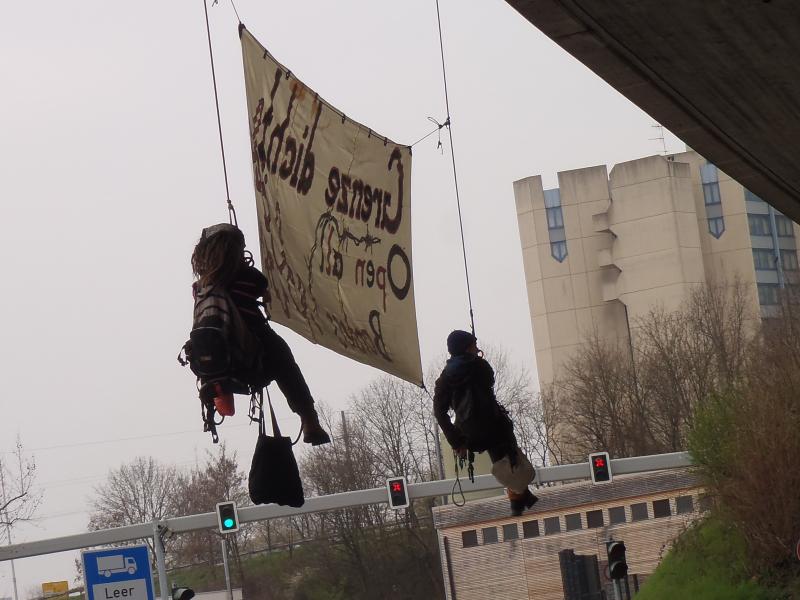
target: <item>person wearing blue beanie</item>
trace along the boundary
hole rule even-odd
[[[433,400],[434,415],[448,442],[458,457],[465,458],[479,452],[488,451],[492,464],[492,474],[507,490],[513,516],[520,516],[525,509],[532,507],[538,499],[528,488],[535,476],[535,470],[528,459],[519,447],[513,429],[513,424],[506,409],[498,403],[494,390],[495,378],[492,368],[477,345],[477,339],[472,333],[461,330],[454,330],[447,336],[447,349],[451,355],[435,385]],[[450,419],[450,409],[455,413],[455,423]]]

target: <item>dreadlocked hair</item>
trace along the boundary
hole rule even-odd
[[[194,249],[191,259],[193,271],[201,286],[214,285],[226,285],[232,281],[244,260],[244,238],[239,230],[223,230],[215,232],[213,235],[201,237]]]

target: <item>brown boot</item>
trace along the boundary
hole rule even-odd
[[[523,493],[517,493],[508,488],[507,493],[510,503],[512,516],[520,516],[524,510],[531,508],[539,499],[526,488]]]
[[[319,421],[318,414],[314,411],[306,415],[301,417],[302,427],[304,433],[303,440],[305,443],[309,443],[313,446],[323,445],[331,442],[329,435],[322,427]]]

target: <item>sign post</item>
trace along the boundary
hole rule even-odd
[[[143,545],[96,550],[86,550],[81,553],[86,595],[86,600],[155,600],[148,547]]]

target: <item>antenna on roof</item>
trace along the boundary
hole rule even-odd
[[[664,132],[664,127],[659,124],[655,124],[650,127],[658,129],[659,137],[649,138],[650,141],[661,141],[663,150],[662,151],[663,155],[667,155],[668,153],[665,141]]]

